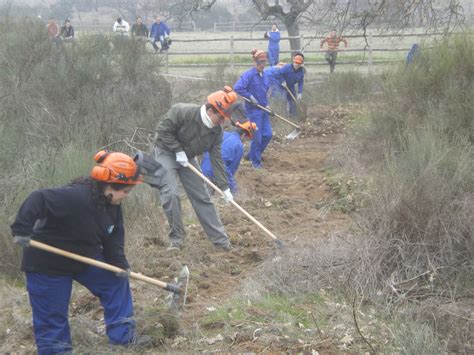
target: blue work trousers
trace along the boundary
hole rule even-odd
[[[91,266],[82,273],[71,276],[55,276],[30,272],[26,273],[27,286],[33,317],[34,334],[39,355],[72,352],[72,347],[68,317],[68,310],[71,294],[73,279],[89,289],[91,293],[99,298],[104,310],[104,316],[107,335],[111,344],[119,344],[124,345],[131,342],[135,333],[135,322],[133,318],[133,302],[128,279],[116,276],[111,272]]]
[[[251,144],[250,151],[248,156],[251,161],[254,168],[261,168],[261,158],[262,154],[271,140],[272,136],[272,128],[270,119],[268,113],[262,110],[258,109],[259,110],[253,110],[247,117],[258,126],[258,130],[254,132],[253,138]]]
[[[297,110],[296,102],[295,102],[294,98],[296,98],[296,93],[293,93],[293,97],[288,93],[287,92],[288,109],[289,115],[294,118],[298,117]]]

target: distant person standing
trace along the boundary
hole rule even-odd
[[[132,27],[131,32],[132,36],[137,37],[143,39],[147,39],[149,35],[149,31],[147,27],[143,22],[141,16],[137,17],[136,22]]]
[[[279,30],[276,23],[274,23],[273,22],[271,31],[266,32],[264,37],[267,38],[269,42],[268,47],[268,61],[270,66],[273,66],[279,63],[279,52],[280,48],[279,46],[280,38],[281,38]]]
[[[165,22],[161,21],[161,18],[157,15],[156,19],[151,28],[150,34],[151,42],[156,52],[160,51],[160,53],[169,49],[169,37],[171,32],[169,27],[167,26]],[[156,42],[160,41],[161,48],[158,47]]]
[[[66,19],[63,26],[61,28],[60,35],[63,40],[68,41],[72,41],[74,38],[74,29],[72,25],[71,24],[69,19]]]
[[[53,43],[58,44],[61,42],[60,33],[60,28],[55,18],[51,18],[48,22],[47,26],[47,30],[48,36],[53,42]]]
[[[419,45],[417,43],[413,43],[409,51],[406,56],[406,66],[410,65],[414,60],[418,53],[420,49]]]
[[[130,26],[128,22],[119,17],[116,21],[113,26],[113,32],[123,35],[128,35],[130,30]]]
[[[332,30],[328,36],[321,41],[320,46],[321,51],[325,43],[327,44],[327,49],[326,53],[325,58],[328,63],[330,67],[330,73],[333,73],[335,68],[339,44],[343,41],[346,49],[348,45],[347,40],[341,36],[336,36],[336,30]]]

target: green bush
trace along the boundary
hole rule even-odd
[[[411,131],[429,124],[439,127],[447,136],[454,140],[459,136],[466,136],[472,144],[474,137],[474,127],[472,119],[474,115],[474,63],[472,59],[474,55],[474,40],[471,35],[467,34],[446,39],[436,44],[434,48],[422,48],[411,65],[402,65],[393,73],[387,76],[383,85],[385,110],[377,110],[372,116],[372,122],[369,128],[371,140],[387,142],[397,149],[403,146],[404,131]]]
[[[17,255],[13,252],[8,228],[22,200],[34,189],[65,184],[75,177],[88,174],[91,166],[93,153],[101,147],[121,141],[132,134],[137,126],[153,130],[160,116],[169,109],[171,101],[171,90],[169,85],[159,74],[161,62],[154,56],[146,55],[144,43],[120,36],[108,37],[100,35],[82,36],[73,43],[53,44],[47,36],[45,25],[39,20],[26,18],[19,22],[1,22],[0,28],[0,97],[2,108],[0,115],[0,147],[3,153],[0,159],[3,181],[0,191],[0,219],[3,223],[0,232],[0,247],[3,251],[0,264],[5,271],[17,270]],[[128,148],[123,144],[110,149]]]
[[[354,102],[366,101],[370,93],[376,89],[376,83],[378,82],[377,78],[364,76],[357,72],[339,72],[326,77],[321,84],[316,87],[312,86],[311,89],[310,100],[315,103],[322,104],[328,104]]]
[[[366,166],[376,173],[369,195],[369,207],[362,212],[366,223],[363,229],[364,237],[359,248],[355,253],[361,255],[353,280],[374,292],[384,285],[389,286],[391,295],[396,298],[402,294],[406,298],[472,296],[470,285],[465,283],[465,275],[472,275],[474,252],[472,245],[474,218],[474,153],[472,149],[473,131],[474,64],[471,59],[474,54],[474,39],[468,35],[443,40],[431,49],[423,49],[411,65],[401,67],[384,77],[384,93],[378,108],[373,111],[361,138],[364,143],[363,158],[372,157],[372,161]]]

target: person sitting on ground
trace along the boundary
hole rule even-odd
[[[254,67],[244,72],[234,86],[234,90],[240,95],[246,99],[245,108],[246,115],[251,121],[255,123],[258,129],[253,136],[251,144],[250,150],[247,156],[252,163],[253,168],[258,169],[262,168],[262,155],[272,138],[272,129],[268,112],[257,106],[267,107],[268,103],[268,99],[267,95],[269,88],[269,81],[267,75],[264,70],[267,58],[266,53],[259,49],[253,49],[252,55],[255,65]]]
[[[325,58],[328,63],[330,67],[330,73],[334,73],[336,62],[339,44],[343,41],[346,49],[348,45],[347,40],[341,36],[336,36],[336,31],[337,30],[333,29],[328,36],[321,41],[320,46],[320,50],[322,50],[325,43],[327,44],[327,49],[326,53]]]
[[[72,25],[71,24],[69,19],[66,19],[63,26],[62,25],[60,34],[62,39],[66,41],[72,41],[74,38],[74,29]]]
[[[161,17],[157,16],[154,24],[152,25],[150,33],[151,42],[156,52],[160,51],[160,53],[169,49],[169,44],[170,42],[169,37],[171,32],[169,27],[167,26],[165,22],[161,21]],[[160,49],[156,44],[159,40],[161,47]]]
[[[130,27],[128,22],[123,19],[119,17],[116,21],[113,26],[113,32],[123,35],[128,35],[130,30]]]
[[[161,202],[170,226],[169,236],[171,243],[168,250],[180,250],[184,244],[186,233],[181,216],[181,205],[178,188],[178,177],[208,238],[217,249],[231,250],[231,244],[223,226],[211,201],[209,193],[202,179],[188,167],[189,163],[199,170],[199,166],[195,157],[208,151],[216,180],[216,185],[223,191],[225,201],[230,202],[233,198],[227,182],[225,166],[221,154],[221,146],[223,134],[223,130],[221,126],[231,115],[237,100],[237,95],[228,85],[224,89],[213,93],[207,97],[207,101],[203,106],[197,105],[180,103],[173,105],[160,121],[157,128],[158,135],[155,144],[155,159],[160,165],[155,174],[157,182],[151,186],[158,189]]]
[[[149,34],[149,32],[147,26],[143,23],[142,18],[141,16],[137,17],[136,22],[132,27],[131,32],[132,36],[143,39],[147,39]]]
[[[237,121],[234,128],[232,130],[224,132],[222,144],[222,158],[226,167],[227,180],[231,193],[234,194],[237,192],[237,183],[235,179],[235,175],[238,169],[244,153],[244,146],[242,142],[242,136],[252,140],[253,132],[257,130],[256,124],[246,120],[242,122]],[[210,158],[209,153],[205,151],[201,164],[201,168],[204,175],[214,182],[216,181]]]
[[[72,354],[72,345],[68,319],[68,311],[73,281],[80,283],[99,299],[104,310],[105,330],[111,344],[124,345],[136,343],[135,326],[132,297],[128,278],[130,267],[124,252],[125,231],[121,203],[129,194],[135,185],[141,182],[140,171],[132,158],[124,153],[100,151],[95,156],[96,165],[92,169],[89,177],[78,178],[72,183],[63,187],[44,189],[32,192],[22,204],[11,227],[14,242],[24,247],[21,270],[26,273],[26,285],[32,310],[34,335],[39,354],[66,353]],[[123,272],[115,273],[30,246],[32,240],[44,243],[83,256],[105,262],[123,269]]]

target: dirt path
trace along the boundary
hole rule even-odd
[[[286,247],[303,247],[318,238],[323,238],[330,233],[347,228],[349,219],[346,214],[321,207],[329,204],[336,198],[326,182],[326,161],[333,147],[339,142],[343,125],[338,123],[343,118],[335,111],[330,109],[311,113],[312,117],[305,123],[306,130],[297,140],[289,141],[277,136],[267,150],[264,159],[264,170],[254,170],[248,161],[243,161],[238,173],[239,192],[235,197],[237,202],[285,243]],[[182,265],[187,264],[191,271],[191,278],[188,303],[181,319],[183,328],[191,329],[200,319],[209,314],[208,307],[217,307],[227,302],[240,291],[242,280],[252,274],[263,261],[280,253],[275,243],[236,209],[219,203],[219,212],[234,247],[230,253],[220,252],[211,247],[197,221],[189,227],[187,240],[184,250],[173,255],[168,255],[163,249],[157,256],[158,264],[153,276],[162,277],[178,273]],[[141,287],[137,285],[135,295],[137,304],[141,303],[140,291]],[[236,346],[235,350],[245,350]]]
[[[285,243],[285,248],[303,248],[319,238],[324,238],[330,233],[345,230],[349,224],[349,217],[341,212],[328,208],[336,198],[328,184],[326,174],[327,162],[332,150],[343,137],[343,118],[347,110],[318,107],[310,110],[304,132],[297,140],[289,141],[283,138],[291,129],[276,125],[277,134],[264,155],[263,170],[254,170],[249,162],[243,161],[237,175],[239,192],[235,197],[237,202]],[[171,254],[162,246],[149,248],[153,256],[147,270],[141,270],[144,274],[166,281],[171,281],[171,275],[177,275],[183,265],[187,264],[191,272],[188,302],[181,316],[180,323],[181,330],[187,335],[185,340],[177,345],[172,345],[177,341],[172,336],[165,340],[165,344],[156,344],[156,350],[187,351],[197,350],[189,335],[196,333],[196,337],[203,336],[199,331],[199,324],[208,315],[210,306],[216,308],[229,302],[241,292],[242,280],[252,276],[263,262],[278,255],[279,251],[274,241],[232,206],[223,204],[216,198],[220,215],[234,247],[231,252],[222,252],[214,249],[206,238],[193,213],[186,212],[186,223],[189,234],[183,251]],[[105,343],[102,313],[99,302],[82,287],[75,290],[70,312],[74,339],[88,339],[89,344]],[[158,314],[163,306],[164,292],[132,280],[131,284],[134,297],[138,327],[153,327],[160,321],[146,312]],[[254,344],[251,339],[243,339],[227,348],[234,351],[264,351],[260,344]],[[34,350],[34,345],[29,330],[25,349]],[[78,350],[88,343],[81,340],[75,343]]]

